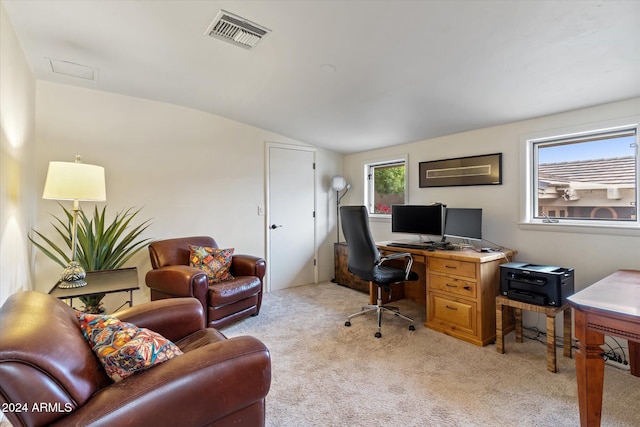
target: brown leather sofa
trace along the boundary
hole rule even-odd
[[[73,309],[51,295],[28,290],[10,296],[0,310],[0,401],[12,426],[170,426],[229,426],[234,425],[263,426],[265,419],[265,397],[270,389],[271,371],[269,350],[258,339],[246,336],[227,339],[216,330],[204,327],[204,315],[201,304],[193,298],[172,299],[147,303],[115,313],[119,319],[157,332],[179,345],[184,354],[128,377],[117,383],[111,381],[83,335]]]
[[[146,284],[151,290],[151,300],[179,297],[195,297],[200,301],[205,311],[209,327],[218,328],[246,317],[258,315],[261,306],[263,289],[263,280],[266,268],[265,260],[256,256],[237,254],[233,256],[230,272],[236,278],[232,280],[219,283],[209,284],[207,275],[200,269],[189,266],[190,245],[219,248],[213,237],[202,236],[158,240],[149,245],[149,250],[152,268],[146,275]]]

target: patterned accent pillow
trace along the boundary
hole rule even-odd
[[[234,279],[230,272],[234,248],[225,249],[197,246],[190,245],[190,266],[199,268],[206,272],[209,278],[209,283],[217,283]]]
[[[83,334],[104,367],[107,374],[116,383],[129,376],[183,354],[181,350],[173,343],[157,333],[145,328],[140,328],[130,323],[120,321],[116,317],[108,315],[93,315],[75,311]]]

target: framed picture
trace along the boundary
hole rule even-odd
[[[465,157],[423,162],[419,162],[419,188],[432,187],[457,186],[482,185],[498,185],[502,184],[502,153],[495,153],[486,155]]]

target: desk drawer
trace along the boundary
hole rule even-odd
[[[446,296],[434,293],[429,293],[430,314],[428,321],[436,323],[445,328],[452,331],[456,330],[475,335],[476,323],[476,303],[447,298]]]
[[[470,262],[447,259],[431,257],[429,260],[428,270],[435,272],[439,272],[447,274],[454,274],[452,275],[467,277],[475,279],[476,277],[476,265],[474,262]]]
[[[450,276],[430,273],[429,276],[429,290],[437,290],[467,297],[474,298],[476,297],[476,282],[454,278]]]

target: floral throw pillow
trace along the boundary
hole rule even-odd
[[[80,324],[81,330],[109,376],[114,382],[118,382],[127,377],[173,358],[184,353],[176,345],[159,334],[148,329],[138,327],[130,323],[120,321],[116,317],[108,315],[94,315],[76,311],[76,316]]]
[[[207,273],[210,283],[217,283],[234,279],[230,272],[230,270],[234,248],[227,249],[223,249],[190,245],[190,266],[200,268]]]

